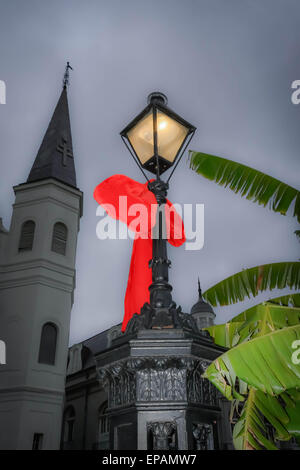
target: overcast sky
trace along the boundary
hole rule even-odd
[[[142,176],[120,139],[119,132],[146,104],[147,94],[158,89],[168,96],[169,106],[198,128],[190,148],[236,160],[270,174],[299,189],[300,107],[291,103],[291,83],[300,77],[300,0],[75,0],[0,0],[0,80],[5,80],[7,88],[7,105],[0,105],[0,216],[9,227],[14,196],[12,187],[26,180],[59,95],[66,59],[74,66],[69,91],[69,101],[78,187],[84,192],[84,210],[78,242],[77,263],[77,284],[72,314],[70,344],[85,339],[122,320],[124,296],[131,253],[131,240],[111,240],[99,241],[96,237],[96,203],[92,196],[94,187],[110,175],[120,172],[143,183]],[[174,300],[188,312],[197,299],[197,278],[199,274],[204,289],[241,269],[271,262],[292,261],[299,258],[299,243],[293,233],[298,224],[291,215],[284,217],[254,204],[202,178],[189,169],[185,155],[171,181],[169,199],[178,203],[205,203],[205,244],[201,251],[187,251],[182,247],[168,249],[173,265],[169,276],[174,289]],[[216,309],[218,324],[259,300],[269,298],[268,292],[253,300],[233,306]]]

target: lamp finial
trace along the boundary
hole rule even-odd
[[[168,104],[168,100],[165,94],[161,92],[157,91],[156,91],[149,94],[147,100],[148,104],[149,104],[156,101],[160,102],[166,106]]]

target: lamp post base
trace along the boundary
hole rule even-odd
[[[114,450],[176,450],[221,449],[225,446],[224,441],[230,440],[230,424],[228,418],[230,402],[223,411],[223,403],[214,385],[202,377],[203,372],[215,358],[224,352],[224,349],[214,344],[211,338],[180,328],[164,328],[160,329],[141,329],[131,336],[125,335],[112,341],[110,348],[95,356],[99,381],[108,393],[108,415],[110,430],[110,440],[109,449]],[[222,431],[224,426],[228,428],[227,432]],[[143,314],[135,316],[143,318]]]
[[[210,335],[206,332],[200,332],[194,319],[190,314],[183,313],[180,306],[176,308],[176,303],[174,301],[169,308],[153,308],[149,303],[145,303],[141,310],[140,314],[135,313],[128,323],[125,333],[131,335],[141,330],[150,329],[184,329],[199,334],[203,334],[205,337]]]

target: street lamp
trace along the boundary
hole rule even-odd
[[[163,93],[155,92],[148,95],[148,105],[120,134],[126,146],[148,182],[148,189],[154,193],[159,207],[165,203],[170,179],[192,138],[197,129],[167,107],[167,98]],[[168,270],[171,264],[167,256],[167,243],[165,235],[165,218],[162,211],[158,209],[156,227],[158,236],[153,239],[153,258],[148,262],[152,270],[152,283],[149,288],[150,292],[150,305],[146,303],[142,308],[140,315],[134,315],[127,327],[127,332],[142,328],[171,328],[182,327],[184,323],[192,323],[193,319],[181,312],[181,308],[177,307],[171,296],[172,287],[168,281]],[[166,182],[162,181],[160,176],[173,165],[174,166]],[[156,179],[150,182],[144,169],[156,175]]]
[[[158,177],[173,165],[178,159],[176,167],[182,155],[186,147],[194,133],[197,129],[167,107],[167,99],[165,95],[159,92],[153,92],[148,97],[148,106],[135,118],[131,122],[121,133],[123,140],[131,151],[139,166],[153,173]]]

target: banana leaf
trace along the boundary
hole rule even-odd
[[[214,340],[217,345],[227,348],[231,348],[238,344],[240,336],[239,335],[239,331],[245,323],[243,321],[239,322],[234,322],[232,319],[230,322],[223,324],[215,325],[202,329],[208,331],[210,335]]]
[[[224,396],[230,400],[236,399],[240,400],[244,400],[244,396],[240,394],[237,385],[238,379],[259,390],[270,395],[279,395],[290,389],[300,389],[300,364],[294,364],[292,358],[293,351],[292,346],[293,342],[300,339],[300,324],[291,326],[255,338],[249,341],[242,343],[226,352],[216,359],[206,370],[203,376],[211,381]]]
[[[271,302],[263,302],[245,311],[233,318],[230,322],[205,328],[210,333],[216,344],[227,348],[231,348],[237,345],[276,330],[284,328],[288,326],[296,325],[300,323],[300,308],[285,307]]]
[[[282,262],[280,263],[275,263],[262,265],[247,269],[233,275],[218,283],[207,290],[203,293],[203,297],[213,306],[222,305],[227,305],[243,301],[246,297],[250,298],[250,295],[256,296],[260,292],[267,290],[271,290],[275,288],[281,289],[285,288],[300,289],[300,262]]]
[[[293,202],[295,202],[293,215],[295,215],[300,223],[300,192],[296,189],[284,183],[279,180],[250,167],[227,159],[216,156],[194,151],[189,151],[190,167],[199,174],[210,180],[214,181],[218,184],[229,188],[236,193],[240,193],[242,196],[259,204],[265,206],[269,204],[270,209],[285,215]]]
[[[278,297],[270,299],[267,301],[269,302],[284,306],[293,307],[300,307],[300,293],[296,293],[294,294],[290,294],[283,296]]]
[[[289,396],[293,395],[292,396],[292,400],[287,402],[287,406],[286,406],[285,410],[289,418],[288,422],[285,426],[289,433],[299,441],[300,437],[300,391],[289,391]],[[284,399],[284,395],[280,396]]]
[[[249,392],[241,413],[233,431],[233,439],[234,445],[237,450],[277,450],[274,440],[289,440],[292,436],[299,440],[300,434],[300,391],[292,389],[278,396],[271,396],[249,386]],[[270,425],[274,430],[274,436],[270,435]]]
[[[278,397],[267,394],[250,386],[238,376],[232,367],[228,369],[226,362],[222,360],[221,365],[224,369],[224,376],[222,380],[223,388],[228,384],[233,387],[232,416],[237,415],[238,403],[244,401],[243,410],[233,430],[233,440],[236,449],[246,450],[277,449],[272,436],[268,434],[266,421],[275,429],[275,437],[280,440],[289,440],[293,435],[296,439],[300,439],[300,392],[294,388],[284,392]],[[292,294],[286,296],[278,297],[270,301],[259,304],[234,317],[231,321],[223,325],[217,325],[207,328],[216,343],[225,347],[232,347],[249,341],[253,343],[253,338],[259,338],[274,331],[300,324],[300,308],[287,307],[286,305],[296,304],[299,300],[299,294]],[[290,355],[294,351],[291,346]]]
[[[266,420],[273,426],[280,440],[289,440],[291,436],[284,425],[288,423],[289,418],[284,410],[275,397],[270,397],[262,392],[250,387],[248,396],[245,402],[240,416],[233,430],[233,442],[236,450],[278,450],[271,436],[269,436],[267,431]],[[286,423],[282,424],[282,419]]]
[[[244,321],[243,326],[250,325],[253,332],[254,328],[257,332],[253,337],[263,336],[263,335],[276,330],[295,325],[300,324],[300,307],[288,307],[269,302],[264,302],[257,305],[236,316],[232,321],[239,323]]]

